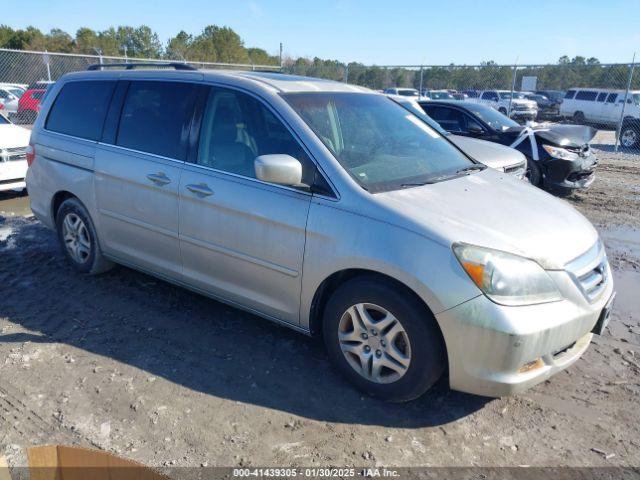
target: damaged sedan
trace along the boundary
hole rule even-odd
[[[596,134],[596,130],[590,127],[578,125],[548,125],[522,126],[490,107],[466,102],[450,102],[426,101],[419,103],[426,113],[446,130],[457,135],[482,139],[513,147],[525,155],[528,160],[528,175],[531,183],[559,195],[566,195],[577,189],[587,188],[594,181],[597,159],[591,150],[589,143]]]

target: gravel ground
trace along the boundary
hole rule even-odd
[[[503,399],[489,399],[448,391],[445,380],[422,398],[404,405],[387,404],[358,394],[329,366],[320,342],[121,266],[102,276],[88,277],[74,273],[61,256],[53,234],[28,215],[27,197],[0,197],[0,451],[13,466],[25,464],[24,446],[55,443],[77,444],[105,449],[152,466],[349,466],[640,466],[640,198],[640,157],[614,155],[604,139],[597,142],[601,160],[593,187],[567,198],[598,227],[606,243],[617,283],[618,301],[606,335],[596,338],[583,358],[567,370],[523,394]]]

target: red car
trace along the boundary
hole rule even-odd
[[[17,116],[19,120],[28,123],[33,123],[35,120],[40,108],[40,103],[47,89],[29,89],[21,96],[18,103]]]

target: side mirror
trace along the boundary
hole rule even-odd
[[[471,124],[473,125],[468,125],[467,130],[468,133],[475,135],[481,135],[484,133],[484,129],[477,125],[475,125]]]
[[[263,181],[276,184],[288,186],[293,186],[301,184],[302,180],[302,167],[301,162],[287,154],[271,154],[267,155],[262,155],[255,158],[254,163],[256,178]]]

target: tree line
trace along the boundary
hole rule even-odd
[[[98,31],[85,27],[78,29],[73,36],[60,29],[52,29],[47,34],[32,26],[22,29],[16,29],[0,24],[0,48],[96,55],[178,60],[196,62],[220,62],[279,66],[281,59],[261,48],[246,47],[241,37],[231,27],[210,25],[196,35],[181,31],[163,44],[157,33],[147,26],[120,26]],[[284,56],[281,67],[284,72],[343,81],[376,89],[397,86],[430,89],[510,89],[513,81],[513,67],[486,61],[477,66],[454,65],[418,68],[367,66],[356,62],[346,63],[328,59]],[[630,68],[626,65],[604,65],[596,58],[561,56],[554,65],[518,67],[516,71],[516,89],[520,88],[522,76],[536,76],[538,88],[564,90],[574,87],[625,88]],[[632,88],[640,88],[640,71],[633,77]],[[70,67],[54,65],[56,77]]]

